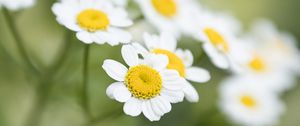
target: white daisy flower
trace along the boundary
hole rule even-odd
[[[273,54],[268,56],[273,59],[273,63],[280,64],[283,68],[288,70],[292,72],[291,75],[295,73],[300,74],[300,65],[299,67],[300,59],[300,52],[297,47],[297,42],[295,38],[291,35],[289,33],[281,32],[279,31],[273,23],[267,20],[260,20],[254,23],[252,32],[254,35],[258,40],[257,41],[263,49],[264,52],[267,53],[271,54],[272,53]]]
[[[180,37],[181,33],[185,31],[185,27],[189,27],[189,21],[187,20],[191,19],[193,12],[195,8],[199,7],[194,1],[190,0],[135,0],[138,4],[144,15],[147,20],[152,24],[161,32],[168,32],[176,36],[176,37]]]
[[[270,53],[266,54],[266,52],[265,54],[262,47],[261,49],[261,44],[254,39],[253,36],[247,36],[249,37],[244,37],[239,39],[240,42],[237,47],[241,50],[244,50],[239,53],[236,53],[232,55],[234,59],[241,67],[238,68],[242,68],[238,72],[249,74],[259,75],[266,74],[277,73],[275,72],[276,70],[277,64],[272,63],[272,59],[268,56]]]
[[[27,8],[31,7],[35,4],[36,0],[0,0],[0,7],[3,6],[11,10],[17,10],[25,8]]]
[[[239,47],[237,47],[241,50],[240,53],[236,53],[232,56],[235,61],[238,65],[239,70],[238,68],[237,74],[243,75],[246,76],[253,76],[250,78],[257,79],[255,80],[262,78],[268,81],[268,83],[265,83],[263,86],[270,90],[280,93],[289,89],[293,87],[294,86],[293,79],[294,76],[291,76],[291,75],[287,69],[288,66],[283,67],[283,62],[280,60],[284,60],[285,57],[278,57],[276,53],[279,53],[275,51],[277,50],[271,50],[269,49],[273,47],[264,46],[263,41],[261,41],[257,40],[255,36],[251,36],[247,38],[240,39]]]
[[[150,52],[157,54],[162,54],[167,56],[169,60],[167,67],[169,69],[177,70],[181,77],[194,82],[202,83],[206,82],[210,80],[210,75],[208,71],[202,68],[192,66],[193,62],[193,56],[190,50],[188,50],[176,49],[177,43],[177,42],[176,38],[172,36],[172,35],[165,32],[164,32],[159,36],[155,35],[151,35],[147,33],[144,34],[144,40],[147,47]],[[183,82],[183,91],[187,100],[191,102],[196,102],[200,99],[196,90],[192,85],[192,84],[187,81],[186,80],[184,84]]]
[[[109,97],[118,101],[125,103],[123,109],[127,115],[136,116],[140,115],[142,113],[151,121],[157,121],[166,113],[170,112],[171,108],[171,103],[175,103],[183,101],[184,95],[182,91],[182,81],[184,81],[180,76],[176,70],[170,70],[166,69],[168,63],[168,59],[166,56],[153,54],[144,55],[143,59],[140,59],[136,50],[134,46],[130,45],[124,45],[122,48],[122,55],[129,68],[116,61],[112,60],[105,60],[102,67],[109,76],[118,82],[113,83],[108,87],[106,92]]]
[[[103,0],[63,0],[60,2],[58,2],[53,5],[52,9],[54,13],[57,17],[57,21],[61,24],[70,29],[77,32],[76,35],[78,39],[87,44],[90,44],[94,42],[98,44],[103,44],[106,42],[112,46],[116,45],[120,43],[129,43],[131,39],[130,33],[122,29],[132,25],[133,23],[128,17],[127,12],[122,8],[113,6],[110,2]]]
[[[236,37],[236,35],[240,29],[240,24],[234,18],[229,15],[223,14],[218,14],[207,12],[203,12],[203,14],[201,15],[195,15],[195,21],[199,21],[198,26],[196,24],[195,27],[197,29],[194,34],[194,37],[202,42],[203,42],[203,48],[204,50],[212,61],[213,64],[219,68],[224,69],[233,69],[235,64],[231,56],[234,53],[239,53],[235,48],[237,42]]]
[[[250,78],[236,77],[232,77],[223,83],[220,88],[220,95],[221,99],[219,104],[222,111],[234,122],[240,125],[251,126],[257,126],[276,125],[278,122],[280,117],[283,113],[285,109],[283,103],[278,99],[277,95],[275,95],[264,88],[261,88],[260,85],[263,85],[262,81],[257,81],[254,79]]]

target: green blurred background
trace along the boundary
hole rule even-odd
[[[125,116],[122,112],[122,104],[108,98],[105,93],[106,87],[113,82],[104,72],[101,67],[103,60],[109,58],[122,61],[120,54],[120,46],[112,47],[105,45],[101,46],[97,45],[91,45],[88,82],[90,112],[95,119],[90,120],[86,117],[81,105],[82,91],[83,87],[82,82],[83,44],[76,39],[74,33],[71,34],[70,43],[66,42],[70,33],[62,26],[57,23],[54,16],[50,10],[52,2],[49,0],[38,0],[37,6],[22,11],[13,13],[18,28],[24,41],[25,47],[29,54],[30,58],[38,69],[42,71],[41,76],[36,75],[24,68],[25,66],[18,52],[12,35],[2,13],[0,15],[0,126],[21,126],[25,125],[50,126],[82,126],[89,120],[93,126],[116,126],[120,125],[137,126],[143,125],[174,126],[197,126],[201,125],[222,126],[232,126],[217,107],[218,95],[217,90],[220,81],[229,74],[223,71],[217,69],[211,65],[206,56],[201,57],[201,61],[196,59],[195,64],[209,69],[212,75],[212,80],[206,84],[195,84],[200,95],[200,99],[199,103],[192,103],[184,102],[173,105],[172,111],[164,116],[159,122],[151,123],[142,116],[136,117]],[[247,28],[251,22],[258,18],[263,17],[271,19],[282,30],[288,31],[293,34],[299,41],[300,35],[300,20],[299,11],[300,1],[295,0],[201,0],[203,5],[215,10],[229,12],[236,16]],[[300,122],[299,118],[300,114],[300,85],[284,94],[282,98],[287,107],[287,112],[281,117],[280,126],[299,126]],[[183,48],[191,49],[195,57],[199,56],[201,51],[199,43],[194,43],[192,39],[184,38],[179,45]],[[64,54],[63,61],[57,66],[51,67],[59,57]],[[41,102],[35,105],[38,98]]]

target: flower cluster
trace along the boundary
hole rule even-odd
[[[110,77],[117,81],[107,88],[107,95],[111,98],[124,103],[124,112],[129,115],[133,116],[137,116],[143,113],[150,121],[156,121],[171,110],[171,103],[177,103],[183,101],[184,96],[189,102],[196,102],[200,99],[196,90],[189,81],[201,83],[207,82],[211,78],[208,71],[202,68],[192,66],[193,62],[193,56],[190,50],[182,49],[177,48],[177,42],[183,35],[191,37],[201,43],[203,49],[216,67],[233,72],[233,76],[222,84],[220,89],[221,99],[220,105],[222,110],[234,121],[240,124],[251,125],[262,125],[275,123],[280,114],[284,109],[283,105],[278,99],[278,94],[294,85],[291,81],[296,74],[300,70],[297,64],[300,60],[298,51],[295,47],[294,39],[289,35],[280,32],[270,23],[266,21],[256,23],[251,32],[246,34],[242,31],[240,23],[230,15],[211,11],[201,7],[194,1],[190,0],[139,0],[131,1],[140,7],[140,12],[149,24],[153,26],[161,35],[152,35],[148,33],[144,33],[144,42],[137,43],[132,41],[132,37],[130,33],[126,28],[133,26],[134,22],[129,17],[125,9],[127,4],[126,1],[81,0],[63,0],[54,4],[52,9],[59,23],[76,32],[77,38],[87,44],[95,43],[100,44],[108,43],[113,46],[122,43],[123,45],[121,53],[127,65],[127,67],[116,61],[112,60],[105,60],[102,67]]]
[[[296,42],[292,35],[279,31],[269,20],[260,20],[254,23],[250,31],[244,32],[239,21],[229,14],[212,11],[201,6],[195,0],[60,0],[53,4],[52,9],[58,23],[75,32],[78,39],[85,44],[107,44],[114,46],[122,44],[121,53],[126,65],[114,60],[108,59],[104,61],[102,67],[109,77],[117,81],[108,86],[106,93],[108,97],[124,104],[123,109],[126,115],[135,116],[142,114],[151,121],[158,121],[162,116],[171,111],[171,104],[182,102],[184,98],[190,102],[198,102],[199,98],[198,92],[191,83],[206,83],[211,79],[211,75],[206,69],[193,65],[194,58],[191,50],[178,48],[177,44],[183,36],[189,37],[200,43],[199,49],[204,51],[213,65],[220,69],[229,71],[231,76],[221,83],[220,90],[220,109],[234,122],[241,125],[275,125],[284,110],[284,104],[280,100],[280,95],[294,86],[294,79],[300,72],[300,53],[297,49]],[[0,0],[0,6],[13,10],[32,6],[36,0]],[[150,29],[142,29],[143,39],[138,42],[134,42],[135,38],[131,29],[140,19],[150,25],[156,33],[152,34]],[[131,14],[127,5],[133,4],[140,8],[135,8],[138,13]]]
[[[297,48],[295,39],[289,34],[284,32],[280,32],[269,20],[259,20],[253,24],[252,29],[249,33],[242,35],[242,37],[238,38],[240,42],[236,46],[238,52],[234,53],[233,58],[235,61],[237,67],[233,70],[233,75],[225,80],[220,87],[220,107],[232,120],[234,122],[241,125],[277,125],[280,115],[284,112],[285,108],[283,103],[279,98],[282,93],[292,88],[295,84],[294,80],[299,73],[300,70],[298,65],[300,58],[299,52]]]
[[[163,115],[171,110],[171,103],[175,103],[182,102],[184,97],[191,102],[197,102],[199,98],[197,91],[187,80],[201,83],[202,82],[206,82],[210,79],[210,75],[208,71],[202,68],[192,66],[193,62],[193,56],[189,50],[176,49],[176,39],[171,34],[163,33],[159,36],[145,33],[144,37],[144,41],[148,49],[137,43],[134,43],[123,45],[121,52],[124,60],[128,66],[128,68],[117,61],[111,60],[105,60],[102,66],[103,68],[109,76],[118,82],[112,84],[108,87],[106,92],[109,97],[120,102],[125,102],[124,109],[123,107],[125,113],[132,116],[136,116],[142,113],[151,121],[158,121]]]

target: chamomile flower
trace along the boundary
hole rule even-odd
[[[181,90],[182,88],[182,79],[177,71],[173,70],[169,70],[166,68],[168,64],[168,59],[166,56],[153,54],[143,55],[143,59],[139,58],[138,54],[134,46],[130,45],[124,45],[122,48],[122,55],[129,68],[116,61],[112,60],[105,60],[103,66],[102,66],[106,73],[112,78],[117,81],[109,86],[106,92],[109,97],[118,101],[125,103],[123,109],[127,115],[136,116],[140,115],[142,113],[151,121],[157,121],[166,113],[170,112],[171,108],[171,103],[181,102],[185,96]]]
[[[284,32],[279,31],[273,23],[267,20],[259,20],[253,24],[253,28],[252,33],[257,38],[257,42],[259,42],[262,47],[264,52],[268,53],[273,52],[271,53],[273,54],[268,56],[273,59],[273,63],[279,64],[282,68],[286,69],[291,72],[291,75],[300,73],[300,65],[299,67],[300,59],[300,52],[297,47],[297,42],[296,40],[291,34]]]
[[[245,76],[250,76],[254,80],[262,80],[259,78],[262,78],[267,81],[268,81],[268,83],[264,83],[264,85],[260,85],[270,90],[275,92],[280,93],[289,89],[294,86],[293,80],[293,76],[288,72],[286,67],[282,67],[282,61],[278,62],[276,56],[273,56],[278,52],[273,52],[267,49],[272,47],[262,46],[264,45],[262,41],[258,41],[255,36],[248,36],[248,37],[241,39],[238,48],[244,51],[240,51],[240,53],[236,53],[232,56],[235,61],[239,66],[239,68],[237,74]],[[283,59],[285,58],[283,57],[279,57],[277,58]]]
[[[30,7],[34,5],[36,1],[34,0],[0,0],[0,7],[3,6],[11,10],[17,10]]]
[[[165,32],[164,32],[159,36],[155,35],[151,35],[147,33],[144,34],[144,40],[147,47],[149,51],[155,54],[162,54],[167,56],[169,60],[167,67],[168,69],[177,70],[181,77],[191,81],[201,83],[206,82],[210,79],[210,75],[208,71],[202,68],[192,66],[193,62],[193,56],[190,50],[188,50],[176,49],[177,43],[176,38],[172,36],[172,35]],[[192,84],[187,81],[186,80],[183,84],[183,91],[187,100],[191,102],[197,102],[199,98],[198,94],[196,90],[192,85]]]
[[[251,126],[255,126],[276,125],[278,122],[280,117],[284,111],[284,106],[282,102],[278,99],[277,95],[275,95],[264,88],[260,87],[265,82],[261,81],[257,81],[251,78],[237,77],[233,77],[223,82],[220,88],[220,95],[221,99],[219,104],[222,111],[234,122],[240,125]]]
[[[106,42],[112,46],[116,45],[120,43],[129,43],[131,39],[131,34],[123,29],[134,24],[128,17],[127,12],[123,8],[114,6],[109,2],[105,0],[63,0],[58,2],[53,5],[52,9],[57,18],[58,22],[68,28],[76,32],[76,35],[78,39],[87,44],[95,43],[99,44],[103,44]]]
[[[194,9],[198,7],[196,3],[194,1],[190,0],[135,0],[138,4],[144,15],[147,20],[153,25],[161,32],[168,32],[176,36],[176,37],[180,37],[183,32],[184,34],[184,32],[186,28],[184,27],[189,27],[189,20],[192,15]]]
[[[195,15],[195,21],[199,21],[199,23],[194,27],[198,29],[196,31],[195,29],[194,37],[200,41],[203,42],[203,48],[211,60],[213,64],[219,68],[223,69],[227,69],[235,67],[235,64],[231,57],[232,53],[238,53],[240,52],[236,52],[235,45],[237,40],[236,37],[237,32],[240,28],[240,24],[232,17],[228,15],[224,14],[217,14],[209,12],[203,12],[203,15]]]

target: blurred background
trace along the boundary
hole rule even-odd
[[[100,46],[96,45],[91,46],[88,80],[89,102],[89,107],[93,117],[92,120],[87,119],[81,106],[82,92],[82,77],[83,51],[84,45],[75,38],[75,34],[69,31],[65,28],[57,23],[51,9],[53,1],[47,0],[38,0],[37,4],[33,7],[21,11],[12,13],[21,37],[24,41],[24,46],[32,62],[42,73],[37,75],[34,70],[25,68],[26,65],[17,49],[17,46],[2,12],[0,14],[0,126],[81,126],[88,122],[93,126],[111,126],[126,125],[130,126],[151,125],[164,126],[168,125],[177,126],[197,126],[201,125],[222,126],[230,126],[232,125],[217,108],[218,96],[217,90],[220,81],[229,74],[214,67],[206,57],[202,57],[201,60],[196,60],[195,65],[207,68],[212,73],[212,78],[208,83],[195,85],[200,95],[200,101],[197,103],[192,103],[184,102],[173,105],[172,111],[165,116],[158,122],[151,123],[142,116],[136,117],[125,116],[122,112],[122,104],[108,98],[105,93],[106,87],[113,82],[104,72],[101,67],[103,60],[108,58],[117,60],[123,62],[120,53],[120,46],[111,47],[107,45]],[[200,0],[202,4],[214,10],[230,12],[239,19],[244,25],[246,30],[255,19],[263,17],[272,20],[281,30],[288,31],[300,41],[300,20],[299,11],[300,1],[291,0]],[[300,122],[299,118],[300,114],[300,85],[297,86],[283,95],[282,98],[286,104],[287,110],[281,119],[279,126],[299,126]],[[179,47],[191,49],[195,57],[199,56],[201,51],[200,44],[189,38],[184,38],[179,42]]]

